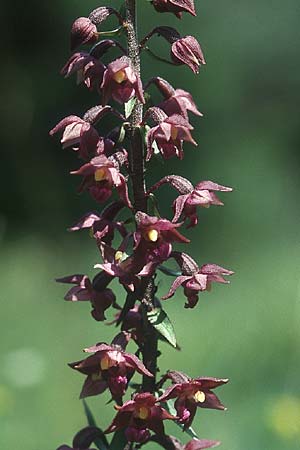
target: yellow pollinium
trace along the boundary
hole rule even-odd
[[[106,370],[110,368],[110,360],[108,356],[104,356],[101,360],[100,364],[101,370]]]
[[[159,234],[157,230],[153,229],[151,229],[151,230],[147,232],[147,236],[150,241],[152,242],[156,242],[158,240]]]
[[[204,403],[206,398],[205,393],[201,391],[197,391],[194,395],[194,397],[195,401],[200,403]]]
[[[95,181],[100,181],[104,180],[106,176],[106,172],[105,169],[97,169],[94,174]]]
[[[124,253],[121,251],[117,251],[115,254],[115,261],[117,261],[117,262],[122,260]]]
[[[119,70],[121,71],[116,72],[113,77],[113,78],[116,82],[120,84],[125,80],[127,79],[127,78],[126,74],[124,70]]]
[[[176,127],[172,127],[171,130],[171,136],[172,140],[176,140],[178,135],[178,129]]]
[[[137,413],[138,417],[139,418],[143,420],[146,420],[149,416],[149,409],[145,407],[141,407],[140,409],[139,407],[138,414]]]

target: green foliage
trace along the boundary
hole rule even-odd
[[[126,448],[127,440],[125,436],[123,430],[119,430],[115,432],[111,442],[110,444],[110,448],[113,450],[124,450],[125,446]]]
[[[173,347],[177,348],[177,343],[174,328],[167,314],[162,308],[156,308],[151,311],[147,313],[148,320],[151,324]]]
[[[105,435],[98,427],[98,432],[96,436],[93,441],[99,450],[107,450],[109,449],[109,445]],[[97,425],[92,413],[86,401],[87,400],[83,400],[84,409],[87,419],[88,423],[90,427],[97,427]]]

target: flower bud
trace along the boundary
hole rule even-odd
[[[114,396],[122,396],[125,394],[128,381],[126,376],[124,376],[118,375],[120,376],[113,377],[109,379],[109,386],[111,391]]]
[[[172,45],[171,50],[171,57],[174,63],[180,65],[185,64],[191,68],[194,73],[198,73],[200,66],[206,64],[203,53],[199,44],[197,40],[192,36],[186,36],[176,40]]]
[[[92,23],[90,19],[85,17],[81,17],[76,19],[72,26],[71,31],[71,52],[77,48],[81,45],[90,43],[91,45],[97,41],[97,29],[96,25]]]

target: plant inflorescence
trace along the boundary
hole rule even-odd
[[[228,283],[225,277],[234,273],[216,264],[198,264],[186,252],[175,250],[175,244],[186,244],[190,241],[179,231],[183,226],[194,227],[198,224],[198,208],[207,208],[211,205],[223,205],[216,192],[230,192],[231,188],[209,181],[200,181],[195,185],[180,175],[167,175],[152,186],[148,186],[146,169],[156,156],[166,160],[173,157],[183,158],[183,143],[197,144],[192,136],[193,128],[189,121],[189,113],[202,116],[190,93],[180,88],[175,88],[166,80],[155,74],[149,81],[141,82],[140,57],[143,52],[148,52],[158,61],[166,61],[148,46],[153,35],[161,36],[170,46],[170,58],[168,62],[171,66],[185,65],[195,73],[206,63],[198,40],[191,36],[181,36],[176,29],[168,26],[157,26],[139,41],[137,34],[137,6],[143,9],[142,0],[125,0],[120,10],[103,6],[92,11],[88,17],[80,17],[73,23],[71,31],[71,51],[76,50],[61,71],[65,78],[75,74],[78,81],[94,92],[98,104],[87,111],[81,117],[73,115],[64,118],[51,130],[50,134],[62,133],[62,148],[72,147],[82,164],[72,174],[81,177],[79,192],[86,191],[97,204],[106,204],[103,210],[89,212],[79,219],[69,230],[74,231],[89,229],[99,250],[101,261],[95,267],[97,273],[92,280],[86,274],[76,274],[57,279],[58,282],[72,284],[64,299],[72,302],[83,301],[91,303],[91,316],[97,321],[105,321],[108,308],[115,308],[115,325],[120,329],[110,343],[101,342],[84,350],[87,358],[69,364],[71,368],[83,375],[84,379],[80,397],[97,396],[108,390],[117,410],[111,425],[104,424],[104,431],[96,425],[88,405],[84,402],[89,424],[75,435],[72,446],[62,445],[58,450],[87,450],[94,446],[102,450],[136,449],[154,441],[167,450],[198,450],[216,446],[218,442],[199,438],[191,427],[198,408],[225,409],[214,390],[229,380],[207,377],[192,378],[184,373],[171,369],[158,377],[159,339],[177,348],[173,325],[162,306],[164,300],[171,298],[177,289],[181,289],[185,298],[184,308],[194,308],[198,302],[199,294],[210,289],[212,283]],[[152,0],[151,3],[158,13],[173,13],[180,19],[185,12],[196,16],[194,0]],[[160,216],[155,193],[163,185],[168,185],[178,193],[173,203],[173,217],[169,219]],[[192,437],[185,445],[164,431],[166,421],[173,421]],[[175,277],[168,292],[160,299],[157,294],[157,271]],[[118,124],[104,134],[102,123],[105,115],[111,115]],[[124,298],[117,298],[109,283],[117,279],[124,289]],[[112,31],[102,31],[102,24],[112,15],[118,24]],[[154,105],[148,90],[154,85],[162,97],[159,104]],[[119,52],[119,57],[104,64],[104,55],[114,49]],[[164,263],[171,259],[178,265],[178,271],[170,270]],[[130,341],[135,342],[135,354],[125,350]],[[135,373],[141,376],[140,382],[131,382]],[[91,45],[91,50],[77,50],[83,45]],[[132,396],[123,399],[130,389]],[[109,442],[108,435],[112,433],[113,437]]]

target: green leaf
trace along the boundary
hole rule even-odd
[[[125,110],[125,117],[127,120],[130,116],[134,108],[136,102],[136,98],[134,97],[127,102],[126,102],[124,106]]]
[[[77,433],[73,440],[73,444],[72,444],[74,448],[82,449],[89,448],[92,443],[101,442],[100,446],[98,448],[105,450],[107,449],[108,450],[108,444],[105,436],[103,432],[103,431],[96,427],[92,427],[88,426]]]
[[[119,144],[121,144],[124,140],[126,136],[126,130],[124,124],[120,127],[119,134],[119,136],[117,142]]]
[[[92,413],[85,399],[83,399],[84,410],[87,418],[88,424],[93,427],[95,427],[97,426]]]
[[[161,217],[159,211],[158,206],[158,202],[154,194],[152,193],[149,194],[149,199],[151,202],[152,209],[153,211],[153,215],[154,215],[159,218]]]
[[[168,316],[164,310],[160,308],[154,308],[153,310],[147,313],[148,320],[151,324],[175,349],[177,347],[177,343],[174,328]]]
[[[124,429],[122,429],[115,432],[111,442],[110,445],[110,449],[113,450],[124,450],[124,449],[128,442],[125,436]]]
[[[107,440],[106,437],[100,428],[99,431],[101,435],[93,440],[96,446],[99,450],[109,450],[109,445]],[[83,399],[84,410],[87,418],[88,423],[90,427],[97,427],[95,420],[91,411],[86,401]]]

